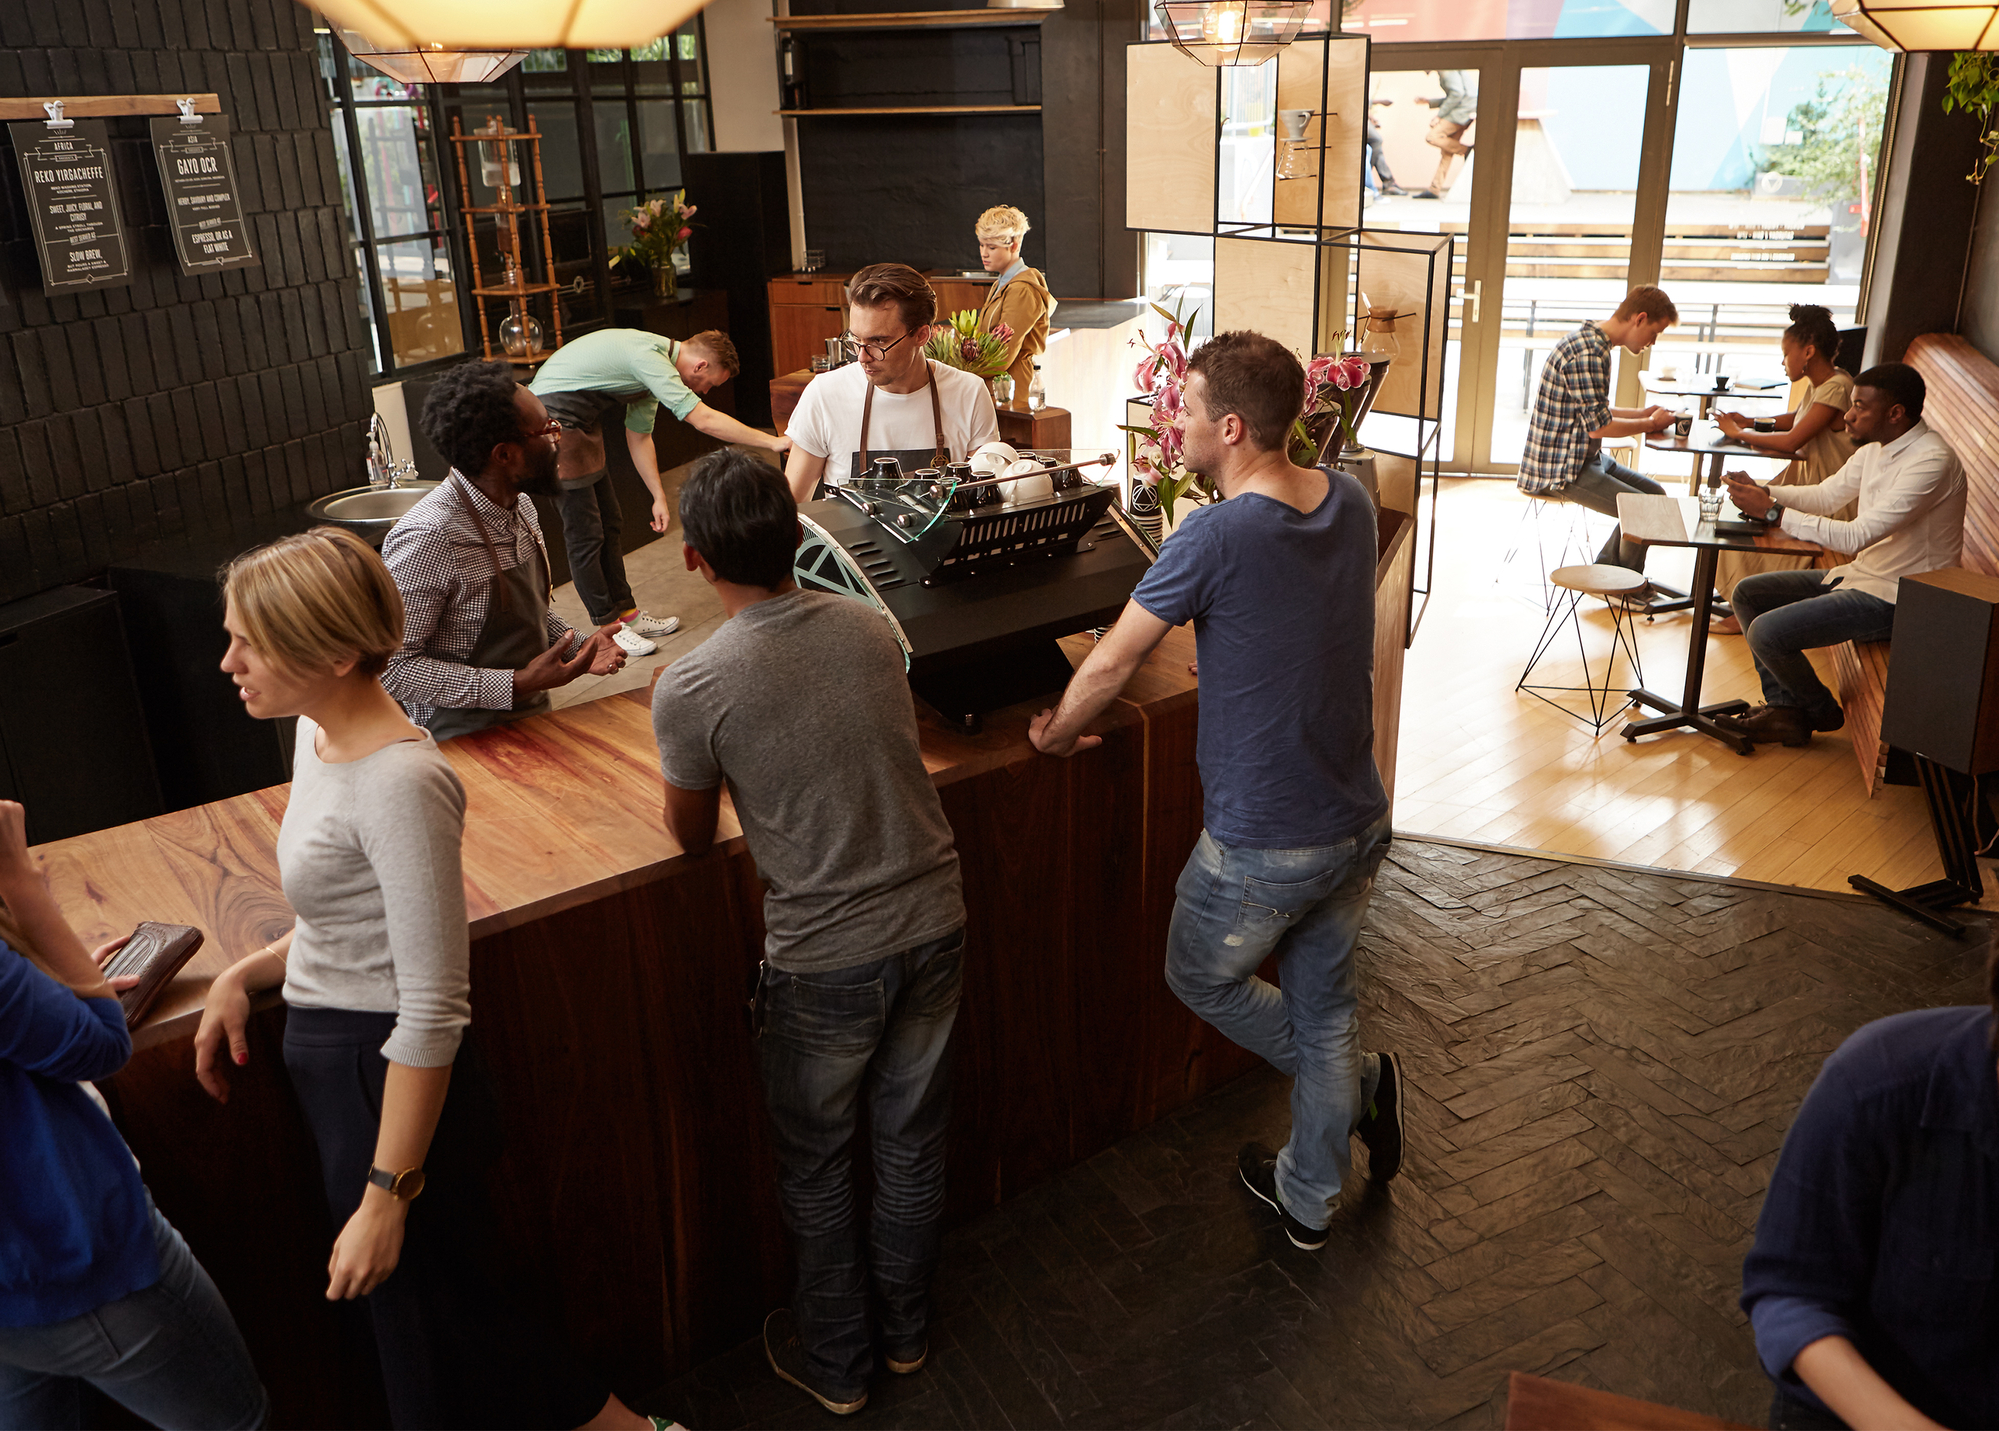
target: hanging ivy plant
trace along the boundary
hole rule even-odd
[[[1949,71],[1947,90],[1941,103],[1945,112],[1961,110],[1979,120],[1982,151],[1967,180],[1978,185],[1999,155],[1999,54],[1983,52],[1961,52],[1954,57]]]

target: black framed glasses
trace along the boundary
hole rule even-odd
[[[888,343],[865,342],[848,335],[842,338],[843,347],[850,357],[859,358],[866,358],[878,361],[902,342],[912,336],[912,332],[906,332],[902,336]]]

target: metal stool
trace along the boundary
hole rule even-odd
[[[1632,678],[1621,685],[1625,691],[1644,686],[1631,614],[1613,598],[1630,594],[1646,584],[1643,574],[1617,566],[1593,564],[1561,567],[1548,574],[1551,590],[1557,592],[1547,622],[1515,690],[1531,694],[1590,726],[1597,737],[1629,703],[1629,697],[1612,705],[1610,695],[1621,687],[1615,680],[1615,663],[1622,649]],[[1565,624],[1574,628],[1585,681],[1583,687],[1530,684],[1531,675],[1559,637]],[[1612,640],[1600,686],[1594,680],[1578,614],[1582,601],[1592,596],[1604,599],[1614,615]],[[1580,694],[1589,696],[1590,716],[1571,709],[1554,697]]]

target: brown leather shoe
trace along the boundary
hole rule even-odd
[[[1757,743],[1779,743],[1788,747],[1800,747],[1809,743],[1813,732],[1812,722],[1801,708],[1760,704],[1739,715],[1722,715],[1714,717],[1715,724],[1730,733],[1746,737]]]

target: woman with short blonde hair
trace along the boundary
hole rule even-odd
[[[994,333],[1003,322],[1011,334],[1005,350],[1008,375],[1013,379],[1015,403],[1026,402],[1035,358],[1045,351],[1055,303],[1042,272],[1025,265],[1020,252],[1030,225],[1024,212],[1002,204],[985,210],[974,225],[984,270],[997,276],[979,317],[979,330]]]
[[[233,965],[213,982],[195,1039],[195,1077],[218,1102],[229,1099],[227,1069],[248,1063],[251,996],[281,984],[287,1009],[282,1057],[318,1152],[334,1237],[328,1267],[330,1300],[359,1299],[372,1327],[392,1422],[396,1427],[531,1426],[651,1427],[574,1362],[539,1316],[508,1290],[482,1183],[491,1155],[489,1096],[469,1039],[469,933],[461,859],[465,790],[431,734],[413,723],[378,678],[402,640],[403,602],[380,556],[349,531],[318,527],[240,556],[223,574],[229,646],[221,664],[253,718],[297,717],[293,780],[275,851],[286,898],[297,918],[291,930]]]

